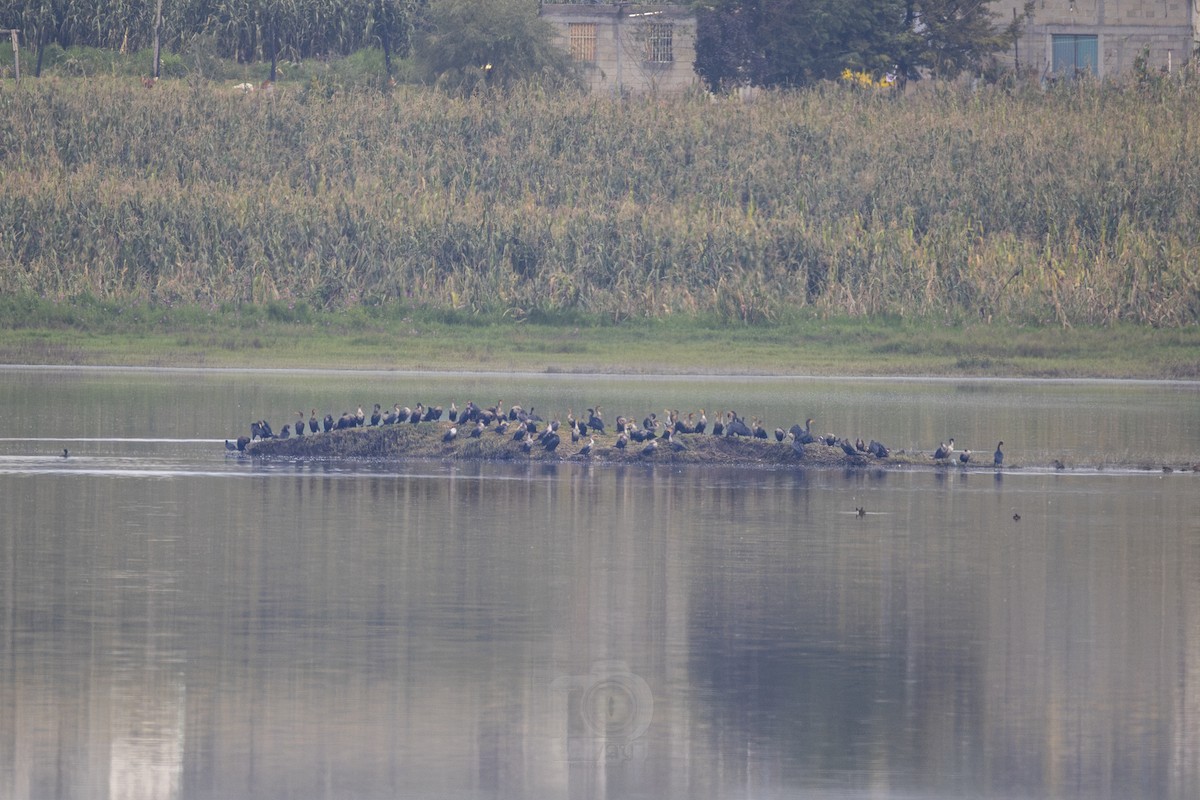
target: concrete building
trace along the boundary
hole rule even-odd
[[[1200,33],[1200,13],[1197,0],[1036,0],[1033,14],[1014,50],[1008,53],[1009,64],[1018,59],[1022,70],[1034,70],[1042,76],[1064,78],[1086,73],[1104,79],[1128,73],[1139,56],[1145,52],[1150,69],[1176,69],[1189,59],[1196,47]],[[1008,20],[1024,6],[1023,0],[994,0],[991,7],[1004,20]]]
[[[697,85],[699,80],[694,71],[696,30],[696,16],[689,7],[669,4],[650,4],[578,2],[541,5],[540,15],[555,26],[563,45],[582,68],[585,79],[593,91],[678,93]]]

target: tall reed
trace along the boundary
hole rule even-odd
[[[583,310],[620,318],[710,311],[744,323],[769,320],[803,307],[818,313],[971,317],[1072,325],[1131,321],[1176,327],[1200,321],[1200,160],[1194,157],[1200,110],[1200,86],[1194,77],[1146,90],[1090,85],[1045,92],[937,90],[890,99],[838,88],[765,95],[753,102],[549,94],[535,89],[463,98],[423,89],[320,91],[310,85],[245,96],[213,84],[163,82],[151,90],[115,82],[32,81],[0,90],[0,291],[66,298],[81,294],[175,303],[295,301],[326,307],[392,302],[504,312]]]

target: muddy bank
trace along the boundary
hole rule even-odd
[[[820,443],[804,445],[802,456],[794,451],[791,442],[700,434],[675,436],[679,449],[661,439],[651,453],[644,453],[646,443],[629,442],[624,449],[616,447],[617,438],[614,434],[596,435],[590,454],[580,453],[588,439],[573,443],[568,432],[560,429],[561,442],[553,452],[535,442],[528,450],[513,438],[512,431],[500,436],[492,426],[475,439],[460,431],[450,442],[443,439],[453,425],[445,422],[354,428],[307,436],[252,442],[246,451],[256,458],[385,460],[475,460],[537,462],[590,461],[600,463],[658,463],[776,468],[797,467],[846,468],[850,467],[943,468],[993,470],[990,453],[963,466],[955,452],[953,459],[937,463],[928,452],[893,452],[886,460],[863,453],[849,455],[839,447]],[[1198,465],[1137,464],[1117,465],[1061,465],[1065,470],[1077,466],[1093,469],[1112,468],[1176,471],[1194,471]],[[1010,462],[1005,469],[1027,467],[1056,468],[1058,464],[1024,465]]]

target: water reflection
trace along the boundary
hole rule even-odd
[[[1200,519],[1191,475],[833,471],[746,471],[644,465],[254,464],[199,445],[127,443],[87,457],[103,468],[41,472],[36,464],[12,462],[0,482],[0,798],[466,797],[940,797],[1192,798],[1200,791]]]

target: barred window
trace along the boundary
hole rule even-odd
[[[673,62],[673,25],[669,23],[651,23],[646,26],[646,61],[653,63],[668,63]]]
[[[570,54],[575,61],[588,62],[596,62],[596,23],[570,23],[568,33]]]

